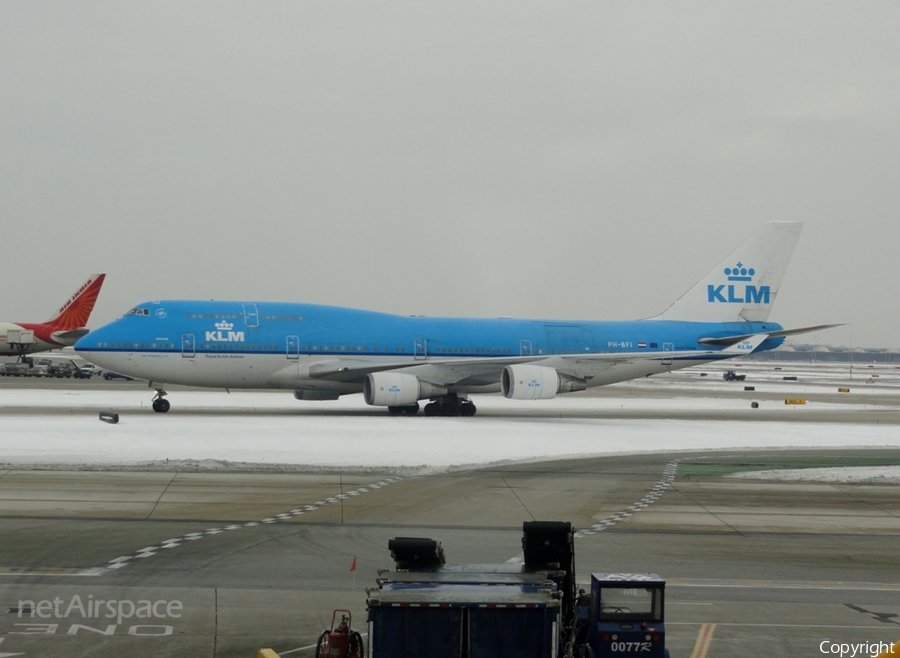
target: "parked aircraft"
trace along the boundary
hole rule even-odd
[[[509,399],[539,399],[778,347],[787,335],[828,328],[824,326],[787,330],[767,319],[803,223],[769,222],[760,229],[661,315],[645,320],[622,322],[407,317],[363,310],[310,304],[238,301],[159,300],[138,304],[121,318],[89,334],[75,345],[79,354],[106,369],[149,381],[156,390],[152,407],[161,413],[169,410],[164,383],[210,387],[288,389],[300,400],[333,400],[344,394],[363,393],[367,404],[386,407],[393,413],[417,414],[420,400],[428,400],[425,415],[475,415],[471,394],[500,392]]]
[[[44,323],[0,322],[0,355],[9,356],[22,356],[30,353],[61,349],[73,345],[89,331],[86,326],[104,281],[105,273],[91,275],[60,308],[56,316]]]

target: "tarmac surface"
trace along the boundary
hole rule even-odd
[[[900,641],[900,485],[807,483],[729,479],[730,472],[820,466],[900,465],[899,447],[816,450],[762,450],[623,455],[487,467],[413,477],[395,471],[291,473],[9,469],[0,471],[0,656],[174,656],[253,657],[259,647],[271,647],[284,656],[310,656],[335,607],[351,609],[354,626],[365,634],[365,588],[374,586],[377,570],[394,568],[386,543],[393,536],[435,537],[442,543],[450,564],[504,562],[521,556],[521,523],[528,520],[568,520],[580,531],[575,543],[578,580],[587,582],[591,571],[656,572],[667,580],[667,644],[673,657],[822,656],[821,644]],[[881,410],[843,412],[858,422],[898,423],[896,405]],[[660,482],[666,486],[662,495],[647,497]],[[818,422],[836,422],[828,410]]]

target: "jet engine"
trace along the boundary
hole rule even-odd
[[[526,364],[506,366],[502,372],[501,383],[502,394],[509,399],[532,400],[555,398],[557,393],[573,392],[586,389],[586,380],[559,373],[555,368]]]
[[[418,400],[447,394],[446,389],[421,381],[415,375],[391,372],[376,372],[367,375],[364,384],[364,397],[367,404],[375,406],[385,406],[398,407],[415,405]]]

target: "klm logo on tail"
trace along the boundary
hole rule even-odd
[[[206,341],[211,342],[244,342],[244,331],[232,331],[234,324],[226,321],[216,322],[216,331],[205,331]]]
[[[717,285],[709,284],[707,290],[709,303],[737,303],[744,304],[748,303],[765,304],[770,304],[770,286],[755,286],[750,283],[756,273],[754,268],[748,268],[739,262],[734,268],[725,268],[724,272],[729,282],[747,282],[742,285],[735,283]]]

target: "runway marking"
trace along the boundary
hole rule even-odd
[[[22,652],[0,652],[0,658],[10,658],[14,656],[20,656],[25,654]],[[5,638],[0,638],[0,644],[2,644]]]
[[[707,653],[716,624],[702,624],[699,631],[697,639],[692,652],[689,658],[705,658]]]
[[[794,589],[817,590],[845,590],[868,591],[900,591],[900,583],[883,583],[840,581],[784,581],[754,580],[737,580],[667,579],[667,586],[674,587],[757,589]]]
[[[336,504],[347,498],[380,489],[402,479],[398,476],[391,476],[379,482],[348,492],[296,508],[284,513],[277,514],[260,520],[220,527],[213,527],[201,532],[192,532],[175,538],[171,538],[150,546],[138,550],[133,553],[111,559],[103,567],[89,570],[102,573],[122,568],[137,561],[158,555],[160,551],[179,547],[189,542],[223,533],[264,524],[273,524],[288,521],[296,517],[328,505]],[[81,573],[73,573],[72,575],[88,575]],[[96,572],[89,575],[98,575]]]
[[[716,622],[715,626],[762,628],[781,628],[826,629],[832,628],[837,629],[866,630],[876,629],[879,630],[885,630],[885,625],[851,625],[829,624],[776,623],[755,623],[733,622]],[[676,625],[685,626],[695,626],[697,622],[676,622],[666,621],[666,626],[672,626]]]
[[[659,481],[643,498],[622,511],[605,518],[598,523],[574,533],[574,538],[581,538],[593,535],[609,528],[621,521],[644,509],[659,499],[670,486],[675,476],[679,459],[668,462]],[[521,553],[506,561],[512,564],[524,564],[524,554]]]
[[[78,568],[47,567],[39,568],[10,567],[0,567],[0,577],[5,576],[38,576],[71,577],[94,576],[102,575],[104,571],[102,568],[90,568],[86,569]]]
[[[622,511],[607,517],[594,525],[576,532],[575,537],[580,538],[592,535],[605,530],[628,518],[657,501],[669,488],[675,476],[679,460],[671,460],[667,464],[660,479],[647,495]]]
[[[282,656],[300,651],[302,651],[316,648],[318,644],[314,644],[300,647],[293,649],[279,652],[279,656]],[[368,633],[366,632],[360,634],[361,637],[368,637]]]

